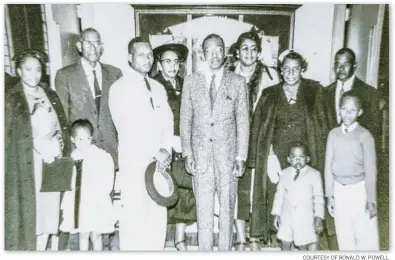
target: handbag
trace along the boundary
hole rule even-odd
[[[180,156],[173,156],[173,160],[171,168],[171,173],[173,176],[178,187],[192,190],[192,175],[191,175],[186,171],[185,166],[185,159]]]
[[[71,185],[73,170],[74,162],[71,158],[67,157],[62,157],[60,158],[55,158],[55,161],[51,163],[47,163],[43,162],[42,173],[42,180],[40,192],[62,192],[71,190]]]

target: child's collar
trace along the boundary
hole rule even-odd
[[[352,131],[356,129],[359,124],[357,123],[359,122],[354,122],[353,124],[348,127],[347,127],[342,123],[341,125],[341,129],[344,134],[345,134]],[[347,133],[346,131],[347,128]]]

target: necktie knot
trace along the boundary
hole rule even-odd
[[[296,169],[296,173],[294,177],[294,181],[296,181],[297,177],[298,178],[300,174],[300,169]]]

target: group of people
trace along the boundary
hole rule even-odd
[[[355,76],[356,58],[352,49],[344,48],[336,52],[334,68],[338,80],[325,88],[316,81],[303,78],[308,63],[299,51],[287,50],[279,56],[279,71],[260,62],[261,38],[253,31],[241,34],[236,43],[235,62],[225,69],[225,44],[220,35],[210,34],[201,43],[207,67],[183,78],[179,76],[180,66],[188,57],[188,49],[182,44],[168,43],[152,49],[150,42],[140,37],[133,38],[128,45],[128,60],[130,68],[122,73],[119,69],[100,62],[103,46],[99,32],[90,27],[81,32],[77,47],[81,54],[80,61],[57,71],[55,82],[56,92],[40,83],[45,55],[29,49],[15,57],[20,82],[7,91],[5,101],[5,250],[46,250],[49,236],[59,235],[66,243],[61,250],[79,242],[79,250],[89,250],[89,239],[94,250],[103,250],[103,238],[114,232],[115,223],[119,220],[119,250],[164,250],[167,223],[175,224],[175,247],[181,251],[187,250],[184,227],[197,221],[199,251],[213,250],[214,207],[216,195],[219,203],[219,231],[218,250],[245,250],[259,250],[262,244],[275,244],[280,239],[282,249],[379,250],[376,204],[376,164],[375,141],[378,136],[378,92]],[[145,180],[146,167],[156,161],[158,171],[184,172],[191,184],[180,186],[178,203],[170,208],[159,206],[147,193]],[[50,192],[41,187],[47,165],[55,164],[63,158],[70,158],[73,163],[70,175],[66,185]],[[121,192],[119,215],[114,216],[110,194],[115,189]],[[155,61],[158,69],[156,77],[148,77]],[[233,226],[238,238],[233,242]]]

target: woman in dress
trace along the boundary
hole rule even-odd
[[[172,170],[172,174],[183,173],[185,177],[190,179],[190,184],[192,183],[190,175],[185,172],[185,168],[183,162],[181,144],[179,133],[181,97],[183,82],[183,78],[179,75],[181,63],[187,58],[188,50],[183,44],[173,43],[169,43],[157,47],[153,51],[157,61],[159,72],[154,78],[163,85],[167,93],[169,106],[171,107],[174,117],[173,155]],[[167,213],[168,219],[168,225],[175,225],[175,246],[178,251],[187,251],[185,240],[185,232],[186,226],[196,222],[196,203],[192,187],[182,186],[178,185],[179,199],[176,205],[168,209]]]
[[[276,242],[272,225],[273,221],[271,212],[276,186],[271,180],[268,170],[268,157],[273,151],[277,156],[282,170],[287,167],[287,154],[292,143],[298,141],[306,144],[311,152],[311,166],[318,170],[322,173],[324,165],[326,138],[328,130],[323,104],[323,87],[316,81],[301,77],[307,68],[307,63],[301,54],[291,49],[282,53],[279,58],[283,82],[271,87],[264,89],[255,109],[251,125],[251,130],[249,152],[247,163],[249,167],[255,169],[254,190],[252,201],[251,230],[251,236],[258,237],[263,237],[264,242]]]
[[[32,50],[27,50],[18,55],[14,59],[20,80],[17,84],[8,90],[5,99],[5,246],[6,250],[46,250],[50,234],[57,234],[59,225],[60,200],[61,192],[41,192],[43,163],[53,163],[56,157],[68,156],[70,152],[70,145],[67,121],[59,99],[54,91],[40,83],[44,64],[46,57],[43,53]]]
[[[276,84],[280,81],[276,70],[265,65],[259,59],[262,50],[261,47],[261,40],[257,34],[253,32],[247,32],[240,35],[235,45],[236,57],[238,59],[234,66],[230,66],[229,70],[233,71],[238,74],[244,77],[248,86],[250,102],[250,115],[252,115],[258,102],[258,101],[263,89]],[[246,235],[245,229],[246,223],[250,218],[251,202],[253,191],[254,171],[250,169],[247,169],[246,173],[239,179],[237,209],[235,224],[237,235],[237,241],[235,245],[236,250],[244,250],[246,246]],[[258,239],[250,236],[251,250],[259,250],[258,244],[254,242]]]

